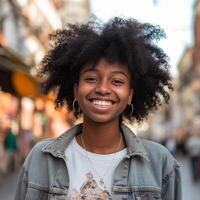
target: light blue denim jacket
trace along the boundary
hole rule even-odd
[[[181,181],[179,164],[163,146],[154,142],[138,138],[127,126],[123,125],[121,127],[127,146],[127,156],[120,162],[115,171],[114,175],[111,196],[113,200],[181,200]],[[69,183],[69,179],[66,161],[67,159],[64,152],[67,146],[74,137],[75,135],[80,133],[82,129],[82,125],[77,125],[56,139],[52,139],[41,141],[33,148],[22,167],[18,182],[15,200],[65,200],[68,192]]]

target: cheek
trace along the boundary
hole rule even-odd
[[[118,93],[119,98],[120,96],[120,100],[126,103],[128,103],[130,94],[129,90],[127,90],[127,88],[122,89],[124,90],[119,90]]]
[[[76,96],[78,101],[81,101],[85,94],[84,93],[85,90],[83,90],[79,88],[77,90]]]
[[[76,94],[77,100],[81,102],[84,101],[85,98],[87,98],[87,95],[91,93],[90,92],[94,89],[92,87],[86,84],[82,84],[82,86],[80,81],[78,88],[77,89],[77,90]]]

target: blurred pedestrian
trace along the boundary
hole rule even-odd
[[[49,130],[48,129],[48,118],[46,114],[45,113],[45,101],[41,98],[36,98],[35,103],[35,107],[33,115],[33,124],[32,129],[33,135],[36,141],[42,138],[46,138]]]
[[[173,156],[176,156],[176,141],[174,137],[173,138],[173,134],[169,136],[166,140],[165,145],[169,151]]]
[[[4,145],[8,158],[8,162],[7,166],[8,170],[14,171],[16,168],[16,161],[17,145],[17,140],[16,136],[13,132],[11,128],[10,128],[7,133],[5,138]]]
[[[177,129],[175,134],[176,142],[176,147],[177,153],[181,154],[181,155],[185,156],[187,155],[187,151],[186,144],[189,134],[189,125],[186,123],[183,124]]]
[[[190,158],[191,166],[191,171],[194,182],[199,181],[200,179],[200,120],[198,121],[197,119],[199,118],[194,118],[194,119],[191,130],[191,134],[188,140],[187,141],[186,145],[188,153]]]
[[[168,103],[169,97],[169,92],[172,88],[168,66],[168,59],[165,53],[154,42],[165,36],[162,29],[146,23],[140,23],[132,19],[115,18],[107,23],[101,25],[90,22],[82,25],[69,25],[67,29],[57,31],[50,36],[55,42],[52,48],[42,61],[42,68],[41,72],[45,77],[43,85],[47,91],[57,88],[56,106],[61,107],[66,103],[69,109],[78,117],[83,115],[83,123],[74,127],[57,138],[43,141],[37,144],[26,159],[21,171],[15,200],[36,199],[121,199],[148,199],[181,200],[181,182],[179,165],[166,148],[159,144],[139,138],[126,126],[124,122],[142,122],[150,113],[158,108],[164,100]]]
[[[35,143],[35,139],[33,135],[33,131],[34,107],[34,101],[31,99],[27,97],[23,97],[21,101],[21,107],[19,117],[19,132],[18,141],[19,151],[19,155],[21,162],[23,162],[34,145]]]
[[[9,130],[11,125],[11,121],[9,115],[6,115],[8,114],[2,112],[1,114],[0,112],[0,175],[2,174],[6,174],[8,167],[7,169],[8,164],[8,160],[9,160],[7,153],[5,149],[5,139],[7,134]]]

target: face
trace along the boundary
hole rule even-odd
[[[115,120],[119,120],[119,115],[123,112],[127,105],[127,104],[131,104],[132,97],[133,93],[133,89],[130,88],[130,81],[131,77],[127,67],[121,64],[117,63],[110,63],[105,60],[107,59],[101,58],[95,67],[89,66],[84,67],[80,73],[79,83],[74,86],[74,94],[76,98],[83,113],[84,119],[88,119],[99,123],[104,123]]]

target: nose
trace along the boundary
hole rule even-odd
[[[106,81],[103,81],[99,82],[99,84],[97,86],[95,91],[97,94],[105,96],[105,95],[109,95],[111,92],[109,85],[110,84]]]

